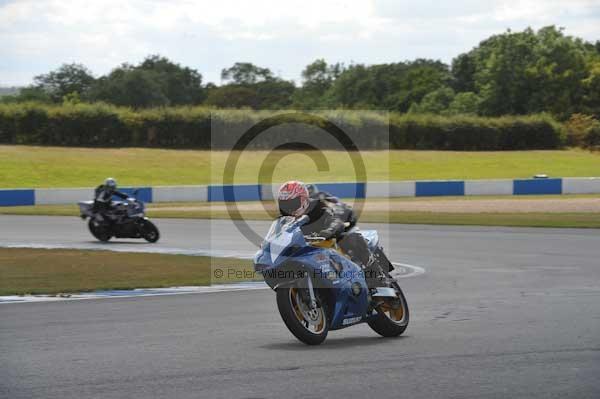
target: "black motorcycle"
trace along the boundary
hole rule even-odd
[[[134,198],[129,198],[125,201],[112,201],[110,210],[102,212],[94,210],[94,201],[82,201],[78,203],[80,210],[80,215],[83,220],[89,218],[88,226],[92,235],[99,240],[105,242],[109,241],[112,237],[121,238],[143,238],[151,243],[157,242],[160,236],[158,229],[145,215],[145,206],[143,202]]]

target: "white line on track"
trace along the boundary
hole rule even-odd
[[[123,298],[174,295],[208,293],[255,290],[269,288],[264,282],[254,282],[252,283],[245,283],[222,285],[181,287],[161,288],[153,288],[126,290],[121,290],[99,291],[88,293],[49,295],[5,296],[0,296],[0,304],[17,303],[46,302],[92,299]]]
[[[48,295],[4,296],[0,296],[0,304],[7,304],[41,302],[49,302],[92,299],[121,298],[158,296],[241,291],[264,289],[269,287],[263,282],[251,282],[249,283],[241,283],[221,285],[185,287],[157,288],[151,288],[128,290],[99,291],[88,293]],[[173,248],[125,248],[105,247],[101,245],[87,244],[67,245],[55,244],[41,244],[31,243],[27,244],[17,243],[0,243],[0,247],[11,248],[56,249],[72,249],[103,250],[121,252],[154,253],[198,256],[231,257],[242,259],[252,259],[253,253],[237,251],[227,251],[193,250]],[[425,269],[418,266],[396,262],[392,262],[396,269],[391,273],[394,278],[407,278],[425,273]]]
[[[401,278],[406,278],[416,276],[425,273],[425,269],[421,267],[413,265],[402,263],[396,262],[392,262],[392,264],[396,269],[389,274],[396,279]]]
[[[82,243],[78,244],[60,244],[38,243],[16,243],[6,242],[0,244],[0,248],[20,248],[43,249],[66,249],[83,250],[106,251],[117,252],[140,253],[168,254],[175,255],[203,256],[218,257],[233,257],[241,259],[252,259],[254,252],[246,251],[210,250],[196,250],[171,247],[154,247],[146,246],[137,248],[133,246],[116,246],[109,244]]]

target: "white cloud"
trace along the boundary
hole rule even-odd
[[[158,53],[199,70],[207,80],[218,81],[220,70],[236,61],[250,61],[270,68],[288,78],[297,79],[303,66],[320,56],[330,61],[377,63],[425,57],[450,61],[453,56],[469,49],[491,34],[510,28],[517,30],[529,26],[536,28],[550,24],[565,26],[567,33],[591,40],[600,39],[600,5],[598,0],[522,0],[518,2],[506,0],[409,1],[405,0],[332,1],[318,0],[193,1],[189,0],[106,0],[98,2],[84,2],[77,0],[32,0],[0,1],[0,84],[28,84],[34,75],[46,72],[65,62],[82,62],[100,75],[123,62],[137,63],[147,54]]]

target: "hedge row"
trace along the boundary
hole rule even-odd
[[[559,148],[565,144],[566,136],[563,126],[547,115],[511,116],[492,118],[465,116],[444,117],[440,116],[392,115],[390,119],[390,129],[391,147],[401,149],[477,150],[514,150]]]
[[[212,148],[218,147],[227,148],[241,131],[276,113],[264,111],[236,110],[213,110],[201,107],[164,108],[139,111],[102,104],[71,104],[56,106],[27,103],[23,104],[0,104],[0,143],[9,144],[100,147],[122,147],[126,146],[205,149],[211,148],[211,130],[213,139]],[[565,145],[564,127],[546,115],[491,118],[465,116],[445,117],[430,115],[412,115],[388,114],[366,111],[340,111],[325,112],[323,116],[348,133],[361,149],[377,149],[390,147],[396,149],[486,150],[550,149]],[[301,122],[278,127],[277,133],[295,139],[306,133],[320,131],[318,127],[305,127]],[[260,135],[249,147],[271,149],[273,145],[272,135]]]

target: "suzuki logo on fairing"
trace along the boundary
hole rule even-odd
[[[353,318],[348,318],[343,320],[342,323],[342,325],[348,325],[356,323],[360,321],[361,321],[362,318],[360,317],[351,317]]]

